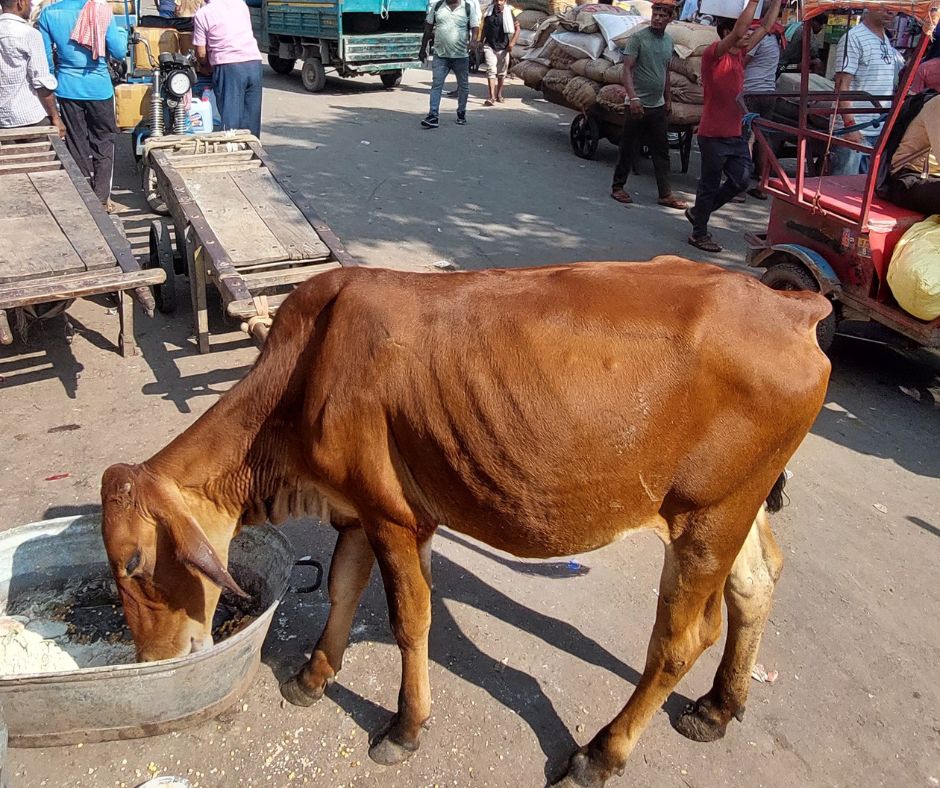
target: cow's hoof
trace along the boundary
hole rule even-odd
[[[384,733],[375,739],[369,750],[369,757],[375,762],[381,765],[390,766],[400,764],[409,758],[419,748],[417,741],[412,745],[393,741],[388,733]]]
[[[566,774],[557,782],[553,783],[553,788],[603,788],[609,775],[592,761],[585,750],[580,750],[571,757]]]
[[[687,707],[675,724],[676,730],[684,736],[692,740],[700,742],[709,742],[716,741],[724,737],[727,727],[727,722],[723,722],[717,717],[710,704],[700,701]]]
[[[296,675],[280,685],[280,691],[284,699],[293,705],[304,707],[310,706],[322,697],[324,693],[324,689],[310,690],[303,685]]]

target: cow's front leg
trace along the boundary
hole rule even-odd
[[[369,752],[370,757],[379,764],[390,765],[402,762],[418,749],[420,731],[430,715],[430,694],[428,664],[428,638],[431,616],[431,600],[428,561],[422,561],[422,554],[427,554],[431,534],[417,535],[414,530],[387,522],[365,527],[380,567],[386,592],[391,627],[400,649],[402,662],[402,679],[398,702],[398,711],[384,728],[374,736]]]
[[[357,522],[346,527],[339,533],[330,566],[328,586],[331,605],[327,622],[308,662],[299,673],[281,685],[281,692],[284,698],[294,705],[309,706],[322,696],[328,684],[332,682],[342,666],[343,655],[347,646],[352,622],[362,594],[368,582],[375,559],[370,542]]]

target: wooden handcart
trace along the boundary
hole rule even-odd
[[[13,338],[8,312],[26,309],[36,314],[36,307],[104,293],[117,293],[120,323],[119,348],[123,356],[133,355],[136,350],[133,333],[133,310],[129,295],[134,297],[151,317],[155,306],[149,285],[159,285],[165,278],[162,271],[141,269],[119,223],[107,214],[53,127],[0,130],[0,344],[12,344]]]
[[[605,139],[615,145],[619,145],[623,126],[623,114],[602,109],[597,103],[586,112],[574,106],[559,92],[543,88],[543,95],[550,102],[573,110],[578,113],[573,119],[570,128],[570,139],[573,152],[580,158],[593,159],[601,139]],[[674,146],[679,151],[682,174],[688,172],[690,162],[692,143],[697,124],[669,122],[669,131],[678,135],[678,143]]]
[[[227,316],[240,320],[242,329],[262,345],[274,315],[292,289],[312,276],[335,267],[357,263],[310,205],[281,183],[258,139],[246,132],[219,132],[205,135],[150,138],[145,142],[143,160],[155,175],[158,192],[164,200],[169,219],[155,221],[150,228],[150,266],[166,271],[167,283],[156,290],[158,309],[171,313],[175,308],[174,274],[188,272],[198,346],[202,353],[210,351],[206,287],[211,283],[218,289]]]

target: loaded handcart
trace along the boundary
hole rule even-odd
[[[326,270],[357,263],[311,205],[282,183],[257,138],[245,131],[151,137],[144,142],[143,158],[155,177],[157,190],[164,201],[169,219],[157,219],[151,224],[149,267],[165,271],[168,280],[155,290],[157,308],[168,314],[176,309],[175,274],[188,273],[199,351],[210,351],[206,288],[211,284],[218,290],[227,316],[241,321],[241,328],[259,344],[263,344],[277,308],[297,285]]]
[[[595,104],[585,112],[570,104],[562,94],[543,88],[543,96],[552,103],[572,109],[578,113],[572,120],[570,128],[570,139],[573,152],[580,158],[593,159],[601,140],[605,139],[611,143],[619,146],[623,127],[624,111],[614,111]],[[692,143],[698,123],[698,119],[692,121],[672,116],[669,120],[668,131],[674,136],[669,147],[679,151],[682,174],[688,172],[691,156]]]
[[[119,222],[110,217],[92,190],[54,127],[0,130],[0,310],[0,344],[11,344],[15,336],[10,325],[24,327],[32,320],[60,313],[76,298],[109,293],[117,293],[120,330],[118,345],[123,356],[133,355],[136,350],[133,333],[133,312],[130,296],[136,299],[150,317],[154,312],[154,300],[149,286],[163,283],[164,271],[141,269]]]

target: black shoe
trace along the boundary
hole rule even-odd
[[[467,125],[466,113],[464,112],[458,112],[456,121],[457,125]]]
[[[432,114],[428,114],[421,122],[422,127],[429,129],[435,129],[439,127],[439,119],[437,115]]]

